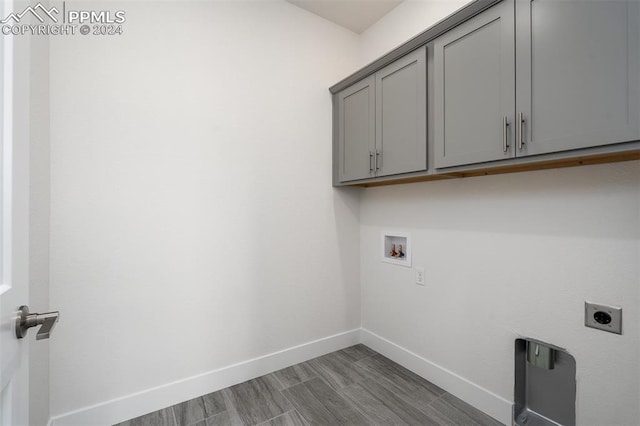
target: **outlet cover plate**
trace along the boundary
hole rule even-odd
[[[417,285],[425,286],[425,272],[424,267],[415,267],[415,277],[416,281],[415,281]]]
[[[613,333],[618,334],[622,334],[622,308],[605,305],[586,301],[585,304],[585,326]],[[601,317],[603,314],[597,316],[596,313],[604,313],[610,317],[610,322],[604,324],[600,322],[596,321],[596,317]]]

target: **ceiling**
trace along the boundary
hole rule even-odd
[[[356,33],[360,34],[381,18],[400,3],[403,0],[285,0],[291,3],[344,27]]]

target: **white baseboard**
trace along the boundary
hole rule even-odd
[[[512,402],[499,396],[440,366],[366,329],[361,329],[361,342],[397,363],[426,379],[506,425],[512,425]]]
[[[71,426],[112,425],[151,412],[252,379],[259,376],[356,344],[360,342],[360,329],[355,329],[242,362],[178,381],[77,410],[53,417],[49,422],[49,426]]]
[[[283,350],[174,382],[56,416],[51,419],[48,426],[76,426],[111,425],[234,385],[291,365],[299,363],[358,343],[362,343],[437,385],[506,425],[511,425],[513,403],[434,363],[366,329],[355,329]]]

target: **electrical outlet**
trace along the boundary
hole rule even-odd
[[[420,285],[425,286],[425,271],[423,267],[415,267],[415,281],[417,285]]]
[[[622,308],[598,304],[586,301],[585,304],[585,326],[598,329],[609,332],[618,334],[622,334]]]

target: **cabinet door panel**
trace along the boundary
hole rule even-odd
[[[339,181],[346,181],[364,179],[373,176],[371,154],[374,149],[375,140],[374,136],[375,130],[375,98],[374,78],[370,77],[344,90],[338,97],[339,169]]]
[[[435,164],[438,168],[496,160],[512,156],[513,125],[504,126],[504,117],[511,123],[514,114],[515,98],[514,61],[514,22],[512,1],[504,1],[439,37],[434,43],[434,114]],[[504,149],[505,131],[508,148]]]
[[[390,175],[425,170],[427,165],[426,108],[426,48],[422,47],[416,51],[400,59],[376,73],[376,146],[381,155],[378,159],[378,176]]]
[[[516,112],[523,113],[525,120],[522,128],[524,145],[517,155],[532,155],[595,146],[640,139],[638,100],[639,96],[638,39],[639,5],[638,0],[518,0],[516,4],[517,28],[517,101]]]

